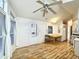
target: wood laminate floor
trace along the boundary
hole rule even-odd
[[[57,42],[55,43],[44,43],[30,46],[17,49],[15,51],[13,54],[12,58],[10,59],[79,59],[79,57],[75,56],[73,47],[65,42]]]

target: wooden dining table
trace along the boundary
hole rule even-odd
[[[60,39],[61,42],[61,37],[63,36],[59,33],[54,33],[52,34],[47,34],[51,41],[52,39],[54,42],[58,39]]]

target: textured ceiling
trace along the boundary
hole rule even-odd
[[[44,12],[40,11],[39,11],[35,13],[33,13],[33,11],[41,7],[43,5],[41,5],[35,2],[38,0],[9,0],[9,2],[11,6],[14,10],[17,16],[20,17],[28,18],[40,20],[49,19],[54,17],[58,17],[56,16],[63,18],[67,18],[67,19],[72,15],[70,14],[75,14],[77,11],[77,7],[78,7],[76,3],[78,3],[74,1],[63,4],[61,5],[64,6],[64,8],[59,5],[53,5],[52,8],[54,10],[58,13],[56,14],[54,14],[49,11],[49,13],[45,16],[47,17],[42,17],[42,13]],[[49,0],[47,2],[47,3],[51,3],[55,1]]]

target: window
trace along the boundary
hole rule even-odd
[[[53,29],[52,26],[48,26],[48,34],[52,34],[53,33]]]
[[[15,28],[16,24],[15,21],[11,21],[11,27],[10,32],[11,44],[14,45],[14,41],[15,35]]]
[[[5,43],[4,43],[6,38],[6,34],[5,21],[5,15],[1,14],[0,15],[0,58],[2,58],[5,54]]]
[[[0,8],[4,8],[4,0],[0,0]]]

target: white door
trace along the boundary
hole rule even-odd
[[[0,14],[0,59],[2,59],[5,55],[5,44],[6,34],[5,21],[5,16],[2,14]]]

